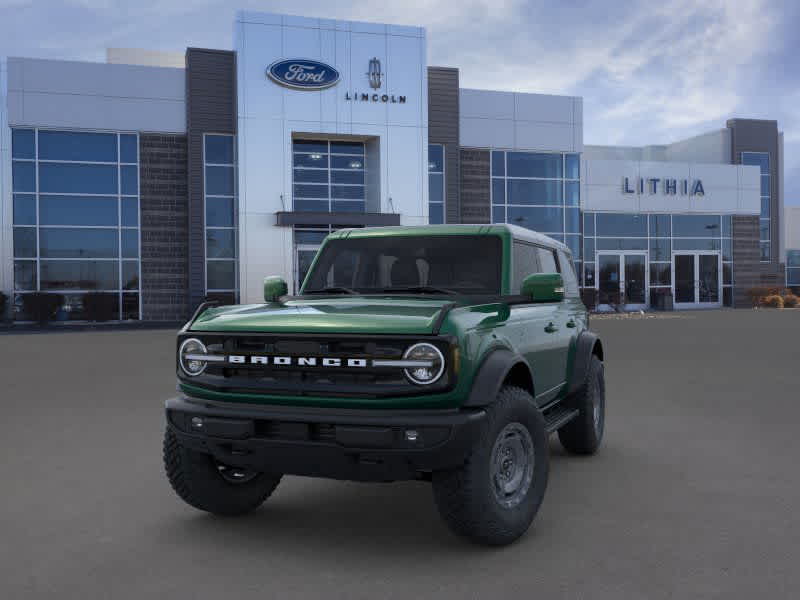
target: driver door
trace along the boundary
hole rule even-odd
[[[568,307],[562,302],[512,304],[509,326],[513,333],[515,349],[526,359],[533,373],[536,403],[541,407],[559,394],[566,380],[566,363],[572,329],[566,327],[570,317]],[[528,274],[559,272],[558,264],[553,250],[519,241],[515,241],[513,254],[514,290],[518,293],[522,281]]]

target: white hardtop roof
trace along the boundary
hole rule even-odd
[[[356,228],[340,230],[333,232],[341,235],[347,232],[356,237],[373,232],[402,232],[409,235],[417,234],[422,235],[428,233],[432,235],[442,234],[443,230],[463,231],[464,234],[471,233],[478,235],[497,233],[502,230],[506,230],[516,239],[562,250],[571,257],[572,253],[568,246],[561,242],[543,234],[523,227],[511,224],[447,224],[445,225],[414,225]]]

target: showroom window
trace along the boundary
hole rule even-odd
[[[441,144],[429,144],[428,156],[429,182],[429,224],[440,224],[444,223],[445,179],[444,174],[444,146]]]
[[[225,303],[236,303],[238,294],[237,241],[236,144],[235,136],[224,134],[204,134],[205,237],[206,245],[206,295],[210,298],[217,299]]]
[[[787,250],[786,275],[787,286],[792,287],[800,287],[800,250]]]
[[[746,165],[759,166],[761,174],[761,210],[759,223],[760,237],[760,260],[768,263],[771,259],[771,248],[770,225],[771,210],[770,206],[771,194],[770,167],[770,157],[769,153],[763,152],[741,152],[741,164]]]
[[[584,267],[582,285],[589,288],[596,288],[596,257],[598,252],[612,253],[626,251],[647,253],[649,257],[649,288],[651,298],[660,293],[669,292],[672,288],[672,272],[673,252],[690,251],[706,251],[719,253],[722,276],[723,305],[732,306],[733,265],[731,232],[732,220],[731,215],[704,215],[613,213],[600,213],[586,212],[583,216]]]
[[[578,273],[581,269],[580,216],[580,158],[578,154],[524,152],[493,150],[491,154],[491,186],[492,222],[516,224],[539,232],[565,243],[571,248]]]
[[[292,144],[293,148],[293,206],[295,211],[352,212],[365,212],[365,146],[363,142],[315,140],[305,140],[295,139]]]
[[[138,135],[133,133],[65,131],[38,129],[13,129],[12,134],[12,181],[13,199],[14,309],[16,319],[25,320],[25,294],[32,292],[50,292],[58,295],[61,303],[55,315],[56,321],[85,320],[95,317],[89,307],[102,307],[103,317],[115,320],[140,320],[140,237]]]

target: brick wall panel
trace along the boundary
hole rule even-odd
[[[187,140],[185,135],[140,134],[140,186],[142,289],[142,305],[143,321],[183,321],[189,317],[188,278],[188,219],[187,170]]]
[[[460,153],[460,173],[461,177],[460,194],[461,223],[490,223],[491,219],[490,192],[490,154],[489,150],[462,149]]]

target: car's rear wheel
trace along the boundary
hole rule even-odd
[[[549,471],[549,456],[544,419],[530,395],[524,389],[505,385],[500,391],[495,402],[487,408],[487,420],[464,465],[451,470],[434,472],[432,477],[435,500],[443,519],[454,532],[483,544],[500,545],[511,543],[527,531],[544,497]]]
[[[604,367],[598,356],[592,355],[590,362],[586,380],[580,390],[573,396],[571,404],[580,411],[577,417],[558,430],[559,439],[564,448],[571,453],[588,455],[593,454],[597,451],[603,439],[605,419],[605,392]]]
[[[172,431],[167,429],[164,440],[163,455],[166,473],[171,485],[180,498],[190,505],[200,510],[220,515],[232,516],[246,514],[258,508],[271,494],[280,482],[281,476],[263,473],[220,463],[210,455],[194,451],[182,446]]]

